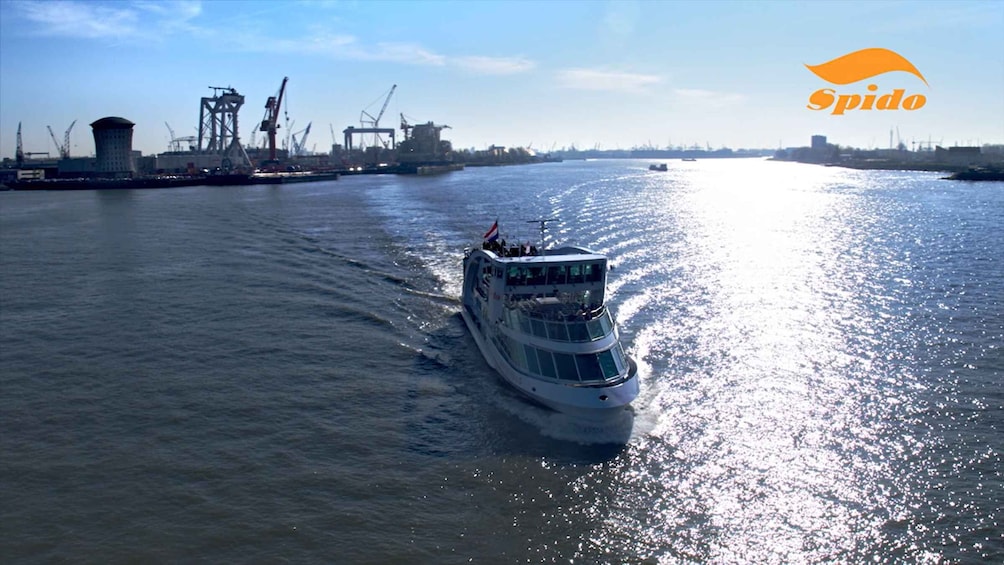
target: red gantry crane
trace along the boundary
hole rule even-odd
[[[265,107],[266,111],[261,124],[260,131],[267,132],[269,152],[269,158],[272,162],[276,160],[276,134],[278,126],[278,119],[284,93],[284,90],[289,77],[284,77],[277,95],[268,97]]]

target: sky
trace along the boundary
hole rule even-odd
[[[687,146],[745,148],[803,147],[815,133],[843,146],[886,148],[893,142],[974,145],[1004,141],[1004,1],[825,2],[546,1],[356,1],[118,0],[107,2],[72,0],[4,0],[0,2],[0,157],[14,157],[18,123],[22,124],[24,151],[57,153],[47,125],[60,141],[72,121],[71,155],[86,156],[95,151],[89,124],[105,116],[120,116],[135,122],[133,148],[148,154],[167,151],[170,138],[167,122],[178,137],[197,134],[201,97],[213,95],[210,86],[232,87],[247,98],[239,115],[241,140],[247,145],[264,114],[265,102],[288,76],[281,132],[297,132],[313,123],[306,148],[326,153],[348,125],[359,127],[362,111],[377,115],[393,84],[397,86],[379,125],[397,128],[402,113],[410,122],[449,125],[443,136],[459,148],[531,146],[534,150]],[[909,60],[927,82],[908,72],[894,71],[846,85],[831,84],[806,69],[865,48],[887,48]],[[807,107],[814,91],[829,87],[835,95],[866,95],[871,83],[879,96],[902,88],[905,96],[922,95],[927,103],[915,110],[853,110],[840,115]]]

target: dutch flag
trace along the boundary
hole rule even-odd
[[[483,237],[485,241],[490,242],[497,240],[499,236],[498,225],[497,219]]]

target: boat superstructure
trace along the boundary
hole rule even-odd
[[[481,246],[466,251],[463,262],[462,315],[486,361],[511,385],[532,399],[557,411],[585,417],[612,415],[628,406],[639,394],[637,366],[623,350],[616,326],[604,299],[608,262],[605,256],[580,247],[570,246],[547,250],[524,244],[511,246],[498,242],[497,221]]]

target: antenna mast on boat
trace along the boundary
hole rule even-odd
[[[545,246],[545,242],[544,238],[546,230],[546,223],[558,221],[558,218],[553,218],[549,219],[544,219],[530,220],[526,223],[539,223],[540,237],[541,246],[540,247],[540,252],[542,256],[544,254]]]

